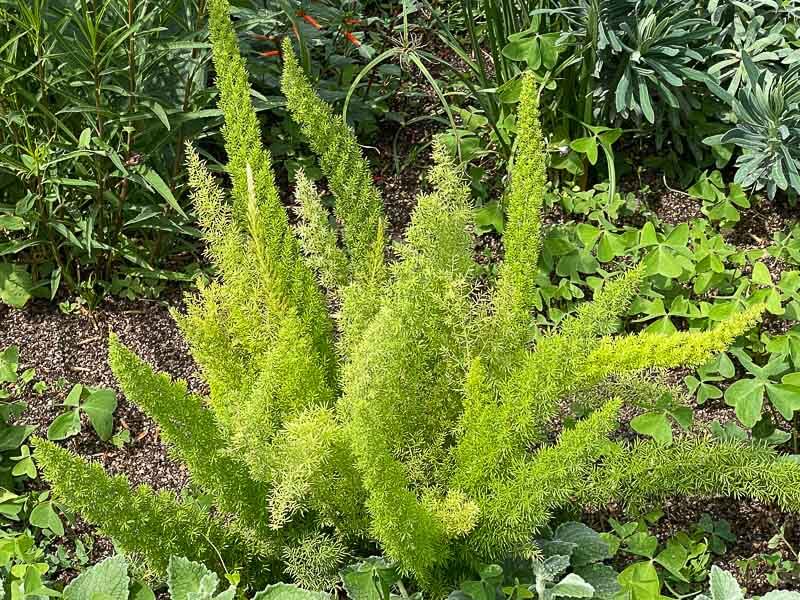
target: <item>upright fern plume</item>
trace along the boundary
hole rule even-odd
[[[265,321],[260,329],[281,320],[283,314],[295,312],[326,368],[333,370],[332,329],[323,298],[315,283],[313,274],[300,257],[298,243],[290,228],[275,185],[269,152],[263,147],[258,119],[250,98],[250,88],[243,58],[239,55],[237,38],[229,17],[228,0],[210,0],[209,5],[209,24],[220,99],[219,103],[225,117],[224,135],[229,159],[228,168],[233,184],[230,224],[243,240],[240,249],[227,248],[231,260],[239,260],[239,266],[251,276],[241,283],[241,293],[268,297],[256,315],[245,315],[253,326],[255,319]],[[201,183],[195,193],[209,197],[213,201],[219,201],[219,195],[204,190],[213,183],[197,172],[200,166],[196,158],[190,158],[190,178]],[[267,331],[253,331],[254,335],[269,335]],[[236,301],[244,305],[245,299],[237,296]],[[230,281],[231,288],[238,282]]]
[[[268,488],[250,478],[245,467],[226,452],[226,439],[216,424],[213,414],[205,408],[203,399],[188,392],[185,381],[171,381],[167,375],[155,373],[149,366],[121,344],[113,334],[109,343],[109,363],[127,398],[138,405],[149,417],[159,424],[162,439],[169,444],[175,459],[187,465],[194,483],[198,485],[208,494],[218,499],[218,507],[225,513],[237,518],[242,528],[252,527],[263,540],[268,514],[264,501]]]
[[[500,270],[498,285],[493,297],[494,311],[488,334],[494,359],[499,360],[516,351],[530,338],[532,322],[530,316],[534,304],[536,291],[534,281],[538,266],[538,259],[541,243],[541,212],[546,182],[546,158],[540,125],[538,105],[538,95],[533,74],[527,74],[522,81],[521,101],[518,117],[518,130],[507,205],[508,218],[503,239],[505,247],[505,258]]]
[[[334,114],[330,107],[320,99],[304,74],[295,56],[289,38],[285,38],[283,45],[284,66],[282,86],[290,112],[320,159],[320,165],[336,198],[335,215],[342,224],[344,246],[349,256],[352,276],[357,279],[370,276],[373,271],[373,258],[376,250],[383,251],[384,216],[381,197],[373,183],[373,179],[354,136],[340,116]]]
[[[374,185],[371,173],[353,133],[340,116],[334,114],[331,108],[318,97],[295,57],[289,38],[283,42],[284,67],[282,85],[288,108],[320,160],[320,165],[335,198],[334,214],[342,229],[342,248],[334,250],[330,243],[331,237],[313,196],[309,194],[308,184],[301,178],[298,184],[298,194],[302,209],[309,218],[299,229],[304,249],[308,254],[308,261],[316,270],[323,285],[341,297],[342,305],[339,319],[341,352],[346,355],[357,342],[380,303],[387,272],[384,261],[386,224],[381,196]]]
[[[307,263],[318,273],[320,282],[325,289],[335,292],[346,286],[349,282],[348,259],[343,250],[339,247],[336,233],[330,222],[330,216],[322,201],[320,193],[301,170],[296,177],[296,191],[295,195],[298,206],[297,213],[301,221],[297,229],[301,244]]]
[[[176,460],[186,463],[194,484],[213,500],[213,511],[148,488],[130,489],[125,481],[47,441],[37,441],[37,457],[58,499],[162,571],[173,553],[269,580],[289,576],[308,586],[333,587],[342,561],[374,542],[424,589],[437,591],[449,575],[482,562],[531,554],[530,540],[560,509],[624,501],[633,511],[669,494],[749,496],[799,510],[800,466],[769,451],[688,434],[667,445],[620,441],[618,415],[625,400],[657,400],[662,390],[655,382],[625,387],[655,369],[703,363],[745,333],[761,316],[760,306],[738,314],[709,331],[614,336],[644,276],[639,267],[614,276],[558,328],[538,333],[532,324],[546,166],[533,77],[523,78],[515,156],[506,201],[505,258],[495,290],[481,294],[473,256],[472,209],[462,166],[437,142],[426,189],[419,194],[404,241],[386,261],[384,209],[352,130],[320,99],[285,41],[282,87],[290,111],[317,155],[333,196],[333,213],[316,187],[301,174],[296,182],[298,225],[291,227],[276,190],[268,152],[264,149],[226,0],[210,0],[210,26],[232,186],[228,194],[190,148],[187,165],[198,217],[217,276],[187,298],[186,312],[174,312],[210,390],[206,398],[188,393],[185,384],[155,372],[112,337],[109,360],[125,394],[157,423]],[[591,413],[567,430],[558,417],[574,396],[586,397]]]
[[[726,495],[739,498],[747,497],[766,502],[774,502],[785,510],[800,512],[800,471],[791,457],[778,458],[766,447],[749,445],[737,441],[715,442],[704,436],[681,441],[665,447],[649,440],[629,446],[615,444],[609,448],[604,469],[592,475],[581,492],[582,498],[588,505],[602,506],[613,500],[621,500],[630,510],[639,511],[656,501],[678,494],[707,497],[717,495]]]
[[[447,490],[440,487],[449,467],[447,446],[461,406],[460,393],[452,383],[462,378],[468,346],[469,305],[466,299],[472,266],[471,241],[466,229],[471,218],[468,202],[468,189],[459,171],[440,145],[435,151],[436,165],[430,176],[434,192],[420,197],[400,253],[403,260],[392,269],[392,277],[380,305],[343,372],[344,392],[340,405],[346,410],[348,433],[367,493],[373,532],[393,557],[399,558],[406,567],[419,572],[441,557],[447,537],[447,528],[430,505],[448,501]]]
[[[34,439],[37,461],[44,474],[52,484],[53,494],[100,528],[101,532],[115,540],[126,551],[140,554],[154,570],[165,574],[171,556],[186,556],[204,563],[222,574],[233,565],[264,567],[268,564],[262,552],[266,549],[248,539],[236,535],[236,531],[202,510],[196,502],[179,500],[174,493],[166,491],[157,492],[143,485],[133,489],[123,476],[109,476],[99,465],[89,463],[52,443],[41,439]],[[249,572],[250,576],[256,578],[264,576],[256,572]]]

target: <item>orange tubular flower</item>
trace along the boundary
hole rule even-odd
[[[343,33],[344,37],[350,41],[354,46],[359,47],[361,46],[361,42],[357,39],[353,33],[349,31],[344,31]]]
[[[249,35],[256,40],[261,41],[272,41],[276,38],[273,36],[269,36],[252,32],[249,32]]]
[[[322,29],[322,26],[311,16],[302,11],[298,11],[298,15],[311,25],[313,27],[318,30]]]

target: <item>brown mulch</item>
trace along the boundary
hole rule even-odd
[[[753,201],[750,209],[740,209],[741,218],[732,231],[726,234],[726,241],[742,249],[755,248],[763,248],[771,244],[773,235],[780,231],[786,231],[790,224],[797,221],[800,212],[797,206],[792,207],[786,199],[778,198],[771,200],[764,198],[759,201]]]
[[[107,363],[107,339],[110,331],[117,333],[123,343],[157,369],[187,380],[191,389],[201,391],[203,387],[186,345],[169,313],[169,306],[180,306],[178,296],[174,294],[167,302],[110,300],[93,312],[82,310],[72,314],[63,314],[55,306],[33,301],[23,311],[0,307],[0,349],[13,344],[19,346],[21,368],[34,367],[37,374],[36,379],[47,383],[47,390],[39,396],[29,389],[25,398],[29,407],[20,418],[21,422],[37,426],[36,435],[44,436],[49,425],[63,410],[61,405],[73,383],[96,387],[119,389]],[[118,392],[119,407],[115,413],[115,432],[125,428],[130,432],[131,442],[119,449],[109,442],[102,442],[91,430],[91,426],[85,422],[83,433],[67,441],[64,446],[83,455],[99,461],[111,472],[125,474],[133,484],[147,483],[158,489],[182,490],[189,479],[184,468],[170,460],[158,434],[157,426]]]
[[[654,206],[654,211],[660,220],[671,225],[678,225],[682,223],[687,223],[694,219],[703,217],[701,210],[702,202],[685,194],[672,190],[664,189]]]

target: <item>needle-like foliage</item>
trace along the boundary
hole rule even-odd
[[[109,476],[98,464],[90,464],[66,450],[45,440],[35,439],[37,461],[49,477],[54,495],[64,499],[65,503],[95,524],[127,550],[134,551],[145,559],[150,567],[162,573],[166,572],[171,555],[189,555],[220,571],[235,565],[267,565],[270,549],[253,538],[240,535],[236,527],[227,526],[222,520],[213,517],[196,503],[180,501],[172,492],[154,490],[144,484],[133,489],[123,476]],[[249,572],[250,577],[260,577],[259,573]]]
[[[288,106],[317,154],[333,195],[334,214],[313,184],[300,175],[296,194],[302,223],[293,231],[278,198],[268,153],[264,150],[226,0],[210,0],[210,28],[233,188],[229,196],[190,150],[188,165],[198,215],[218,277],[189,298],[186,314],[175,314],[211,390],[205,400],[188,392],[185,384],[155,373],[112,337],[109,360],[125,394],[157,422],[176,459],[185,463],[195,485],[215,501],[212,514],[169,493],[129,489],[124,481],[48,442],[37,441],[38,459],[60,502],[83,513],[128,550],[139,553],[162,571],[170,553],[246,569],[276,580],[286,573],[307,586],[331,586],[343,559],[372,540],[430,590],[464,565],[530,554],[533,536],[559,510],[577,502],[589,506],[622,499],[634,510],[669,494],[746,495],[800,510],[800,466],[769,451],[687,435],[667,445],[615,441],[622,400],[600,390],[623,390],[624,383],[658,368],[703,364],[749,329],[760,316],[760,306],[738,314],[711,331],[613,336],[644,275],[637,267],[611,279],[558,329],[534,335],[533,300],[542,225],[540,216],[546,169],[533,77],[523,79],[516,151],[507,199],[506,255],[490,298],[476,288],[469,187],[460,166],[436,143],[428,190],[420,195],[396,260],[387,263],[382,203],[352,132],[316,94],[286,43],[283,87]],[[565,402],[579,393],[594,412],[563,432],[558,419]],[[658,392],[657,385],[640,385],[622,398]]]

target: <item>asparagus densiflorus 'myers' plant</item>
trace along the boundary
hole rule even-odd
[[[141,555],[156,570],[165,571],[171,554],[185,556],[220,569],[239,567],[252,579],[290,576],[307,586],[330,586],[343,559],[375,542],[423,587],[432,587],[460,568],[531,552],[534,535],[558,509],[577,502],[587,507],[619,499],[635,509],[670,494],[745,495],[800,509],[800,466],[763,448],[684,435],[669,445],[613,439],[621,403],[603,382],[649,369],[703,364],[759,319],[759,307],[739,313],[710,331],[612,336],[643,275],[635,268],[611,280],[557,330],[534,336],[533,318],[545,167],[533,79],[525,79],[518,123],[517,149],[510,180],[504,262],[493,292],[476,292],[468,188],[457,165],[437,146],[428,193],[421,194],[396,260],[386,262],[385,220],[381,199],[351,131],[315,93],[286,43],[283,89],[290,110],[316,153],[335,199],[336,229],[315,186],[300,175],[296,188],[301,224],[293,229],[282,206],[261,137],[226,0],[210,0],[210,24],[232,189],[227,195],[192,152],[188,165],[196,207],[218,278],[189,300],[187,313],[175,315],[210,388],[208,399],[188,393],[185,383],[154,372],[112,336],[109,360],[124,392],[159,425],[176,458],[187,465],[194,484],[216,503],[210,512],[172,494],[143,487],[131,490],[125,481],[49,442],[38,440],[36,455],[60,502],[86,516],[126,550]],[[559,409],[570,395],[593,398],[593,413],[556,436]]]

